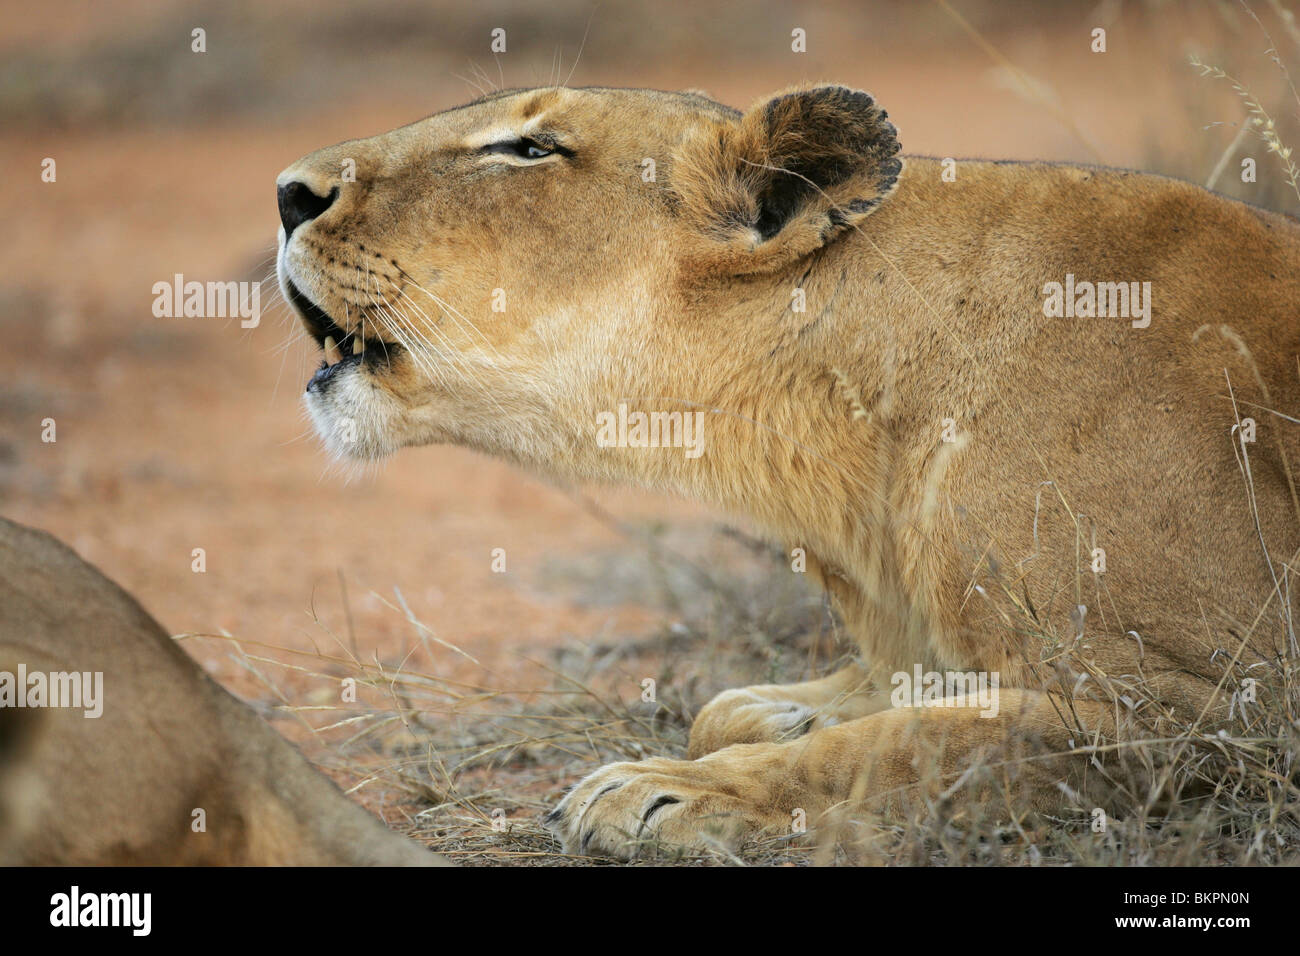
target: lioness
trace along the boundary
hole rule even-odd
[[[393,832],[356,805],[253,712],[212,681],[130,596],[50,535],[0,519],[0,865],[167,865],[190,864],[277,865],[428,865],[446,862]]]
[[[680,493],[745,517],[783,543],[833,596],[858,646],[855,663],[815,682],[725,691],[695,717],[688,758],[605,765],[577,784],[546,819],[568,851],[630,856],[647,840],[702,847],[848,806],[889,813],[959,782],[974,758],[993,756],[1024,810],[1052,810],[1091,792],[1105,760],[1059,756],[1104,740],[1133,720],[1215,723],[1233,689],[1218,686],[1228,664],[1279,663],[1291,601],[1284,570],[1297,551],[1296,427],[1277,413],[1298,408],[1300,225],[1166,177],[1071,165],[902,159],[895,128],[869,94],[835,85],[788,89],[741,113],[696,94],[605,88],[504,90],[388,133],[312,152],[278,176],[280,287],[327,358],[306,386],[305,403],[324,443],[337,455],[375,460],[404,446],[453,441],[566,480],[621,482]],[[898,691],[904,678],[933,672],[1000,681],[997,707],[976,706],[973,692],[937,701]],[[696,412],[701,447],[681,448],[675,423]]]

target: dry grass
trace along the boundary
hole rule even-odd
[[[778,680],[802,680],[832,665],[837,626],[821,596],[807,592],[772,551],[730,528],[720,533],[736,571],[722,584],[698,558],[669,545],[669,529],[627,529],[634,540],[616,576],[629,580],[615,599],[644,595],[646,584],[681,621],[653,634],[582,642],[529,659],[520,670],[522,686],[489,686],[445,680],[438,673],[460,653],[407,611],[399,594],[380,598],[411,626],[414,646],[404,660],[367,661],[352,652],[353,642],[318,620],[319,650],[308,653],[229,639],[233,655],[264,686],[275,703],[261,707],[274,720],[291,719],[310,733],[297,735],[306,752],[399,829],[464,865],[592,864],[592,859],[566,857],[538,822],[567,786],[602,763],[656,756],[684,757],[688,730],[695,712],[717,692],[732,686]],[[748,848],[742,856],[682,856],[669,849],[650,858],[679,864],[808,862],[813,851],[776,838]],[[547,586],[584,601],[593,570],[566,565],[538,573]],[[339,703],[341,681],[356,679],[358,704]],[[656,702],[642,701],[642,682],[649,676],[656,680]],[[293,700],[285,685],[313,687]]]
[[[672,599],[682,610],[682,624],[643,637],[573,645],[533,660],[526,687],[477,686],[441,679],[437,669],[457,651],[439,642],[395,600],[391,611],[410,620],[418,644],[403,661],[367,662],[350,653],[349,642],[320,623],[322,649],[311,655],[236,643],[236,654],[280,702],[271,711],[312,728],[307,752],[398,829],[464,865],[593,865],[602,861],[565,856],[538,821],[565,788],[602,763],[660,755],[683,757],[690,721],[699,707],[721,689],[759,682],[800,680],[835,666],[836,625],[818,596],[805,593],[778,554],[743,541],[750,561],[743,587],[722,588],[700,568],[674,578]],[[754,840],[737,853],[680,854],[668,847],[646,847],[642,863],[681,865],[1232,865],[1300,862],[1300,789],[1296,774],[1300,737],[1300,658],[1291,654],[1275,664],[1248,666],[1225,651],[1220,691],[1226,700],[1246,676],[1258,681],[1258,702],[1234,705],[1230,730],[1209,730],[1194,721],[1133,720],[1119,740],[1080,741],[1079,759],[1092,761],[1113,787],[1103,832],[1094,832],[1095,806],[1078,794],[1058,816],[1031,817],[1016,807],[1011,791],[1020,756],[988,754],[962,778],[965,789],[943,780],[944,794],[902,821],[846,816],[795,843],[786,835]],[[1094,687],[1127,712],[1147,694],[1142,679],[1099,674],[1082,656],[1087,644],[1023,621],[1016,628],[1039,647],[1046,666],[1089,677]],[[648,568],[691,558],[657,548],[655,534],[634,551]],[[322,689],[307,702],[289,700],[279,688],[288,671]],[[336,704],[344,677],[356,678],[360,704]],[[657,682],[657,702],[640,700],[641,681],[652,674]],[[978,786],[994,797],[977,805],[966,795]]]
[[[1248,2],[1217,2],[1216,7],[1226,28],[1224,45],[1217,50],[1192,52],[1187,61],[1205,80],[1226,83],[1238,99],[1243,114],[1239,120],[1225,120],[1207,108],[1204,89],[1187,85],[1182,105],[1188,124],[1207,134],[1176,153],[1152,146],[1148,154],[1148,167],[1203,184],[1236,198],[1280,212],[1300,215],[1300,171],[1287,144],[1300,136],[1300,96],[1286,62],[1300,54],[1300,27],[1293,12],[1277,0],[1265,0],[1263,18]],[[1263,144],[1265,154],[1257,159],[1257,183],[1241,182],[1239,162],[1259,154],[1248,147],[1255,138]],[[1226,145],[1219,145],[1209,131],[1224,125],[1234,133]],[[1262,90],[1238,77],[1238,70],[1253,71]],[[1277,162],[1282,175],[1274,175],[1264,168],[1266,162]],[[1230,72],[1220,64],[1233,64]]]

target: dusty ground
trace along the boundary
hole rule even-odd
[[[318,357],[291,337],[291,320],[278,300],[253,331],[222,320],[154,318],[151,285],[181,272],[189,279],[261,279],[269,273],[275,233],[274,174],[302,153],[351,136],[370,134],[473,97],[472,71],[499,77],[482,37],[497,18],[517,32],[499,75],[510,85],[526,85],[571,68],[591,8],[563,3],[545,17],[501,7],[476,15],[386,3],[361,21],[344,4],[229,5],[199,14],[160,0],[119,4],[7,5],[0,23],[0,159],[8,227],[0,237],[0,336],[0,508],[7,517],[51,530],[130,590],[175,633],[232,634],[248,653],[282,663],[251,663],[227,641],[194,638],[186,646],[217,679],[258,706],[371,806],[400,821],[423,809],[421,833],[457,833],[467,819],[487,834],[491,807],[504,807],[521,834],[462,850],[466,860],[544,860],[552,848],[525,823],[576,774],[619,745],[537,744],[540,723],[514,725],[484,716],[571,707],[557,718],[567,733],[611,705],[624,721],[660,721],[634,737],[678,747],[691,710],[726,683],[803,675],[835,655],[819,595],[798,595],[771,556],[723,532],[718,519],[683,503],[606,489],[559,489],[458,448],[410,449],[376,471],[348,478],[330,466],[305,427],[298,396]],[[1274,91],[1262,38],[1208,4],[1187,15],[1163,5],[1049,5],[1046,13],[957,3],[995,49],[985,49],[939,6],[883,3],[866,12],[842,3],[815,12],[779,5],[701,5],[688,16],[599,8],[571,83],[701,88],[736,106],[802,78],[827,78],[872,89],[897,123],[908,153],[1087,160],[1164,170],[1202,180],[1235,133],[1243,112],[1231,93],[1197,77],[1184,58],[1193,49]],[[414,703],[425,726],[392,732],[398,721],[345,744],[366,721],[317,735],[304,728],[332,723],[337,699],[336,678],[356,668],[292,654],[296,650],[406,667],[445,682]],[[638,709],[641,678],[668,674],[663,707]],[[186,48],[191,24],[210,24],[208,59],[196,62]],[[806,26],[813,41],[804,60],[788,53],[789,24]],[[1110,52],[1090,54],[1087,33],[1097,21],[1110,25]],[[379,690],[363,691],[361,710],[406,712]],[[594,681],[574,704],[557,672]],[[58,182],[39,182],[40,160],[57,158]],[[57,420],[57,443],[40,442],[41,419]],[[491,572],[492,549],[505,548],[508,572]],[[206,573],[191,571],[193,548],[205,549]],[[456,766],[493,745],[511,749]]]

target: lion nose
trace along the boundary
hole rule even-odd
[[[278,187],[277,194],[280,217],[286,234],[286,243],[298,226],[319,216],[331,206],[339,194],[339,188],[335,187],[325,196],[316,195],[305,183],[294,181]]]

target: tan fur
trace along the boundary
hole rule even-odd
[[[932,778],[949,786],[976,755],[992,751],[1060,754],[1118,726],[1112,698],[1127,696],[1144,722],[1196,719],[1230,657],[1276,662],[1285,651],[1278,596],[1261,541],[1278,575],[1300,542],[1288,468],[1300,459],[1293,426],[1268,412],[1298,410],[1300,228],[1295,222],[1169,179],[1109,169],[964,161],[948,183],[937,161],[910,157],[900,175],[894,129],[866,94],[823,86],[784,92],[741,115],[698,97],[645,91],[545,89],[506,92],[389,133],[310,154],[279,177],[340,197],[281,249],[280,271],[345,329],[416,347],[386,363],[348,368],[306,399],[323,438],[336,452],[367,458],[425,442],[457,442],[569,480],[612,481],[677,492],[739,515],[809,557],[809,571],[832,593],[858,646],[857,664],[820,682],[724,693],[697,716],[688,759],[606,766],[579,784],[549,818],[567,849],[630,856],[645,837],[698,846],[789,823],[797,808],[812,822],[844,802],[897,811]],[[889,676],[916,666],[1000,673],[1001,713],[984,719],[972,708],[891,708]],[[622,404],[645,411],[705,411],[705,453],[598,446],[595,417]],[[1122,318],[1047,318],[1043,287],[1070,274],[1091,282],[1152,282],[1153,316],[1147,329]],[[1059,808],[1062,782],[1086,790],[1086,759],[1021,760],[1014,789],[1026,808]],[[479,147],[529,129],[559,139],[574,155],[507,162]],[[1258,422],[1258,442],[1240,446],[1231,429],[1246,416]],[[1095,674],[1081,685],[1062,662],[1069,649]],[[339,166],[354,158],[357,183],[340,183]],[[1107,571],[1091,572],[1092,548],[1106,550]],[[656,181],[643,181],[644,158],[656,161]],[[356,427],[355,441],[338,440],[342,421]],[[492,311],[494,290],[504,290],[506,311]]]
[[[0,519],[0,671],[103,672],[103,716],[88,719],[80,709],[0,709],[0,865],[166,865],[189,864],[272,865],[430,865],[443,861],[385,827],[356,805],[248,708],[211,680],[130,596],[47,534]],[[206,832],[192,830],[196,808],[205,811]]]

